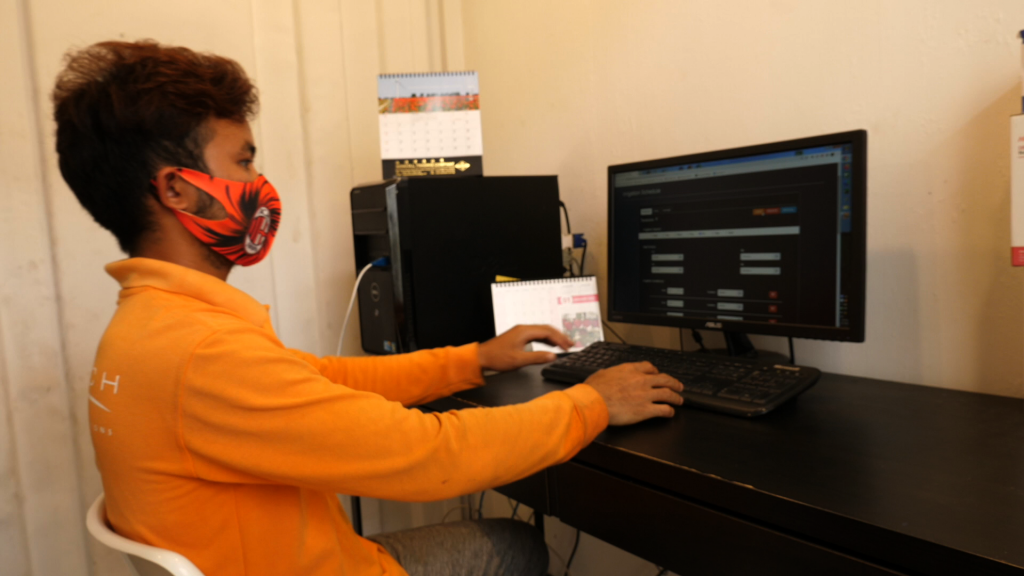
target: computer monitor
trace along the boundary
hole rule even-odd
[[[611,166],[608,170],[609,196],[609,319],[617,322],[725,331],[729,335],[759,334],[855,342],[864,341],[866,257],[866,132],[861,130],[740,148]]]

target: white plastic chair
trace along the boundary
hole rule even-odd
[[[204,576],[202,572],[190,561],[178,553],[136,542],[119,535],[110,528],[106,518],[104,494],[101,493],[89,509],[86,519],[86,525],[90,534],[100,542],[112,549],[121,552],[132,573],[141,576]]]

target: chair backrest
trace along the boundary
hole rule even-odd
[[[106,518],[104,494],[101,493],[94,502],[87,513],[86,524],[89,533],[101,543],[125,555],[126,560],[139,576],[203,576],[202,572],[184,556],[171,551],[139,543],[119,535],[110,528]]]

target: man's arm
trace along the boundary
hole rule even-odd
[[[179,415],[183,448],[196,476],[210,481],[290,484],[337,492],[403,501],[425,501],[442,499],[508,483],[570,458],[608,425],[608,413],[604,400],[592,386],[580,385],[515,406],[424,414],[375,394],[332,384],[308,363],[289,353],[270,334],[241,327],[222,330],[207,337],[197,348],[185,370]]]
[[[483,384],[477,343],[462,346],[425,350],[412,353],[389,356],[345,357],[320,357],[297,350],[288,350],[291,354],[313,366],[317,371],[331,382],[356,390],[374,393],[407,406],[417,405]]]
[[[407,406],[417,405],[483,384],[480,368],[502,371],[512,370],[531,364],[551,362],[556,356],[548,352],[528,352],[523,349],[531,341],[541,341],[568,349],[573,344],[565,335],[550,326],[532,325],[520,325],[484,343],[419,351],[414,353],[379,357],[320,357],[297,350],[288,350],[294,355],[312,365],[330,381],[358,390],[372,392]]]

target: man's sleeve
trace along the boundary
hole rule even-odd
[[[195,476],[211,481],[286,484],[362,496],[405,501],[427,501],[443,499],[505,484],[571,458],[607,426],[608,416],[604,401],[594,389],[583,384],[520,405],[425,414],[375,394],[333,384],[306,362],[293,355],[266,333],[233,327],[212,334],[199,344],[184,370],[179,414],[182,443]]]
[[[391,356],[359,357],[320,357],[297,350],[289,350],[290,353],[310,364],[330,381],[357,390],[372,392],[407,406],[417,405],[483,384],[483,380],[478,357],[478,345],[474,343],[462,346],[426,350]]]

